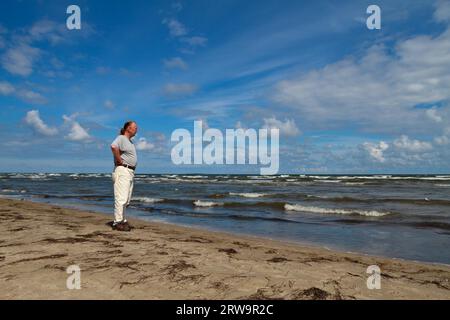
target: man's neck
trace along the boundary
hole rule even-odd
[[[124,133],[124,137],[125,136],[130,140],[131,140],[131,136],[127,133]]]

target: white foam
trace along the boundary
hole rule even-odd
[[[132,200],[137,201],[143,202],[146,203],[155,203],[164,201],[164,199],[157,198],[143,197],[133,197]]]
[[[12,178],[20,178],[18,179],[22,178],[26,178],[28,177],[22,174],[10,174],[9,177]]]
[[[48,175],[43,174],[39,173],[41,174],[33,174],[26,177],[29,178],[33,180],[49,180],[47,176]]]
[[[337,209],[325,208],[310,206],[304,206],[297,204],[285,204],[284,208],[288,211],[299,211],[315,213],[332,214],[338,214],[347,215],[356,214],[364,216],[381,217],[390,214],[389,212],[381,212],[372,210],[372,211],[357,210],[341,209]]]
[[[239,196],[249,198],[254,198],[263,197],[267,194],[261,193],[229,193],[230,195],[235,196]]]
[[[204,201],[198,200],[197,200],[193,202],[194,205],[200,207],[206,207],[219,206],[223,204],[219,202]]]
[[[183,176],[183,178],[192,179],[201,179],[208,178],[208,176],[196,175],[189,176],[189,175],[187,176]]]
[[[24,189],[19,190],[11,189],[3,189],[0,191],[8,193],[25,193],[28,192]]]
[[[435,186],[444,187],[450,187],[450,184],[435,184]]]
[[[306,196],[309,198],[318,198],[327,199],[331,198],[329,196],[317,195],[311,195],[307,194]]]

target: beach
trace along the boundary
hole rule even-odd
[[[330,248],[334,250],[433,263],[450,264],[450,192],[450,175],[294,175],[260,176],[256,175],[192,174],[139,174],[135,174],[135,186],[130,205],[127,209],[127,216],[151,222],[162,222],[223,232],[228,232]],[[114,205],[111,173],[0,173],[0,197],[12,198],[110,214]]]
[[[450,266],[348,253],[270,239],[216,232],[164,223],[149,222],[131,218],[130,222],[135,228],[130,232],[114,232],[107,224],[112,216],[92,211],[64,208],[53,204],[39,203],[16,199],[0,198],[0,214],[3,222],[0,226],[0,299],[296,299],[450,299]],[[78,265],[81,271],[81,289],[68,290],[66,282],[69,275],[66,271],[70,265]],[[367,286],[367,267],[377,265],[381,271],[381,288],[369,290]]]

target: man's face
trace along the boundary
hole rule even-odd
[[[136,123],[132,123],[127,129],[128,133],[129,131],[130,137],[131,137],[135,136],[137,132],[138,128]]]

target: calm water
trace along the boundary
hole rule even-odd
[[[450,175],[422,176],[320,176],[289,175],[267,176],[223,175],[138,175],[135,179],[135,186],[132,204],[127,214],[146,220],[159,221],[201,227],[211,229],[319,245],[342,250],[400,258],[450,264]],[[113,202],[111,174],[43,174],[1,173],[0,178],[0,197],[20,198],[112,213]]]

